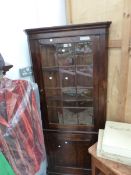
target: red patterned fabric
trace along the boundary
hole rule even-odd
[[[41,162],[45,159],[45,153],[44,140],[43,136],[41,120],[40,115],[38,111],[35,96],[32,85],[28,82],[24,80],[10,80],[5,78],[1,80],[0,87],[0,148],[12,166],[14,170],[17,175],[33,175],[39,170]]]

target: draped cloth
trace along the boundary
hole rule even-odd
[[[41,162],[45,159],[45,153],[44,140],[42,128],[42,124],[40,115],[36,101],[35,95],[32,84],[27,81],[23,80],[12,80],[5,78],[3,78],[0,83],[0,148],[4,155],[11,165],[17,175],[35,175],[36,172],[39,171]]]

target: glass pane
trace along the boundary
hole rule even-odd
[[[70,87],[64,87],[66,88],[62,88],[62,92],[63,98],[66,102],[66,100],[72,101],[76,100],[77,94],[76,88]]]
[[[76,70],[77,78],[77,86],[80,87],[90,87],[91,86],[92,88],[93,84],[93,69],[92,65],[87,65],[89,66],[77,66]]]
[[[77,114],[74,108],[64,108],[63,111],[63,118],[65,126],[67,124],[76,124],[77,126],[78,122]]]
[[[92,125],[93,123],[93,109],[92,107],[86,108],[80,107],[82,108],[78,107],[80,108],[75,108],[69,107],[71,108],[64,108],[63,111],[63,122],[66,126],[66,124],[72,125],[70,124],[81,125],[87,125],[85,124]]]
[[[77,89],[77,99],[82,101],[83,100],[89,100],[87,101],[92,100],[93,100],[93,88],[92,87],[86,88],[81,88],[77,87],[76,91]]]
[[[91,100],[88,101],[87,99],[83,100],[79,100],[78,98],[76,106],[79,107],[92,107],[93,105],[93,101]]]
[[[58,64],[56,58],[56,53],[55,55],[56,51],[56,47],[53,45],[43,45],[45,46],[41,46],[41,54],[42,58],[41,56],[42,63],[42,67],[47,67],[58,66]]]
[[[85,124],[92,125],[93,123],[93,66],[93,60],[92,41],[78,41],[80,42],[69,43],[65,43],[47,44],[41,47],[43,72],[45,92],[47,105],[49,122],[54,123],[68,125],[87,125]]]
[[[62,81],[62,87],[71,87],[76,85],[76,81],[75,83],[76,77],[76,73],[75,68],[71,67],[69,68],[60,68],[60,72]]]
[[[61,90],[59,89],[46,89],[45,92],[46,97],[47,101],[47,106],[50,107],[62,107],[62,103]]]
[[[90,42],[78,42],[80,43],[76,43],[75,46],[75,50],[76,64],[79,65],[85,65],[92,64],[93,62],[93,56],[92,47],[92,43]]]
[[[77,105],[77,101],[73,100],[64,100],[63,98],[63,106],[66,107],[76,107]]]
[[[70,43],[68,44],[57,44],[56,47],[56,53],[59,67],[60,66],[68,66],[73,65],[75,64],[74,51],[74,45]]]
[[[62,112],[63,114],[62,109],[63,108],[49,108],[48,106],[48,115],[49,123],[58,123],[62,124],[63,123],[63,119]]]
[[[44,78],[45,88],[50,87],[51,88],[52,87],[53,88],[61,86],[60,85],[59,72],[58,71],[60,70],[56,69],[52,69],[50,68],[48,69],[42,69],[44,70],[43,73]]]
[[[91,124],[89,125],[93,124],[93,107],[89,107],[84,109],[83,107],[83,110],[78,113],[78,118],[79,124]]]

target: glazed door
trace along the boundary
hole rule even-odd
[[[49,128],[61,128],[67,126],[70,128],[73,126],[80,127],[94,127],[95,118],[98,108],[98,65],[97,67],[99,54],[98,50],[99,36],[82,36],[80,37],[76,36],[76,37],[45,39],[39,40],[42,69],[43,75],[44,89],[47,107],[45,110],[47,110],[48,120],[48,124]]]

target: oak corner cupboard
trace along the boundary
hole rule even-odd
[[[66,174],[71,175],[88,175],[91,173],[90,156],[87,149],[97,140],[98,129],[104,127],[106,116],[107,77],[108,57],[107,51],[108,37],[108,32],[111,22],[102,22],[98,23],[82,24],[65,26],[49,27],[34,29],[27,29],[26,31],[28,38],[33,67],[34,78],[39,87],[41,104],[42,117],[48,163],[48,174],[53,175],[58,174],[62,175]]]

